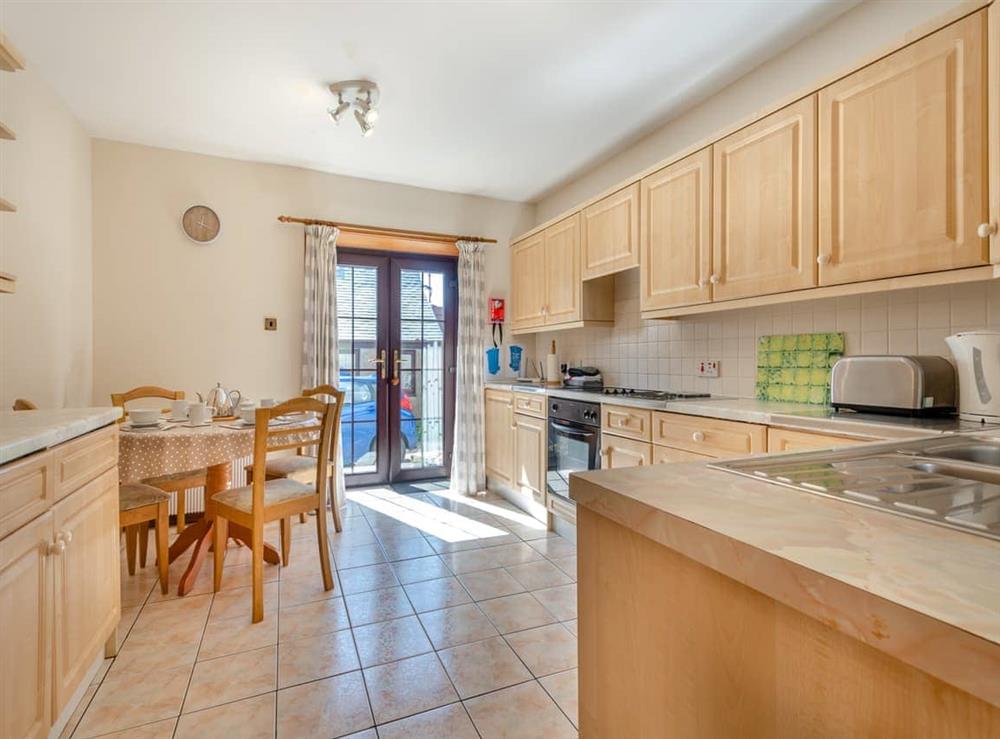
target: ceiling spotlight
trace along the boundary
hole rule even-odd
[[[337,107],[328,109],[328,113],[334,122],[338,123],[350,108],[354,107],[354,116],[358,123],[364,137],[370,136],[379,117],[377,106],[379,102],[379,88],[375,83],[367,80],[349,80],[331,84],[329,88],[332,93],[337,96]]]
[[[372,133],[375,125],[367,120],[365,114],[362,113],[360,109],[355,109],[354,115],[361,129],[363,137],[369,137]]]
[[[329,108],[328,113],[331,119],[334,123],[339,125],[340,120],[350,107],[349,103],[344,101],[342,95],[338,93],[338,105],[334,108]]]

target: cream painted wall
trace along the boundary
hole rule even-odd
[[[961,0],[868,0],[851,9],[817,32],[768,62],[755,69],[733,84],[577,178],[552,192],[538,202],[537,223],[549,220],[581,202],[688,147],[791,94],[810,89],[818,80],[848,70],[862,58],[897,40],[910,30],[942,14]]]
[[[0,270],[17,275],[17,293],[0,295],[0,409],[8,410],[14,398],[23,396],[44,408],[77,407],[90,405],[92,386],[92,283],[91,152],[89,135],[29,65],[26,70],[15,73],[0,73],[0,119],[16,132],[16,141],[0,141],[0,194],[17,206],[17,212],[0,214]]]
[[[326,174],[302,169],[233,160],[96,139],[93,143],[94,228],[94,395],[101,400],[114,390],[150,383],[205,393],[217,380],[254,398],[289,396],[299,390],[302,329],[303,235],[301,226],[280,224],[275,217],[286,214],[421,230],[491,236],[500,241],[488,254],[488,294],[506,298],[509,282],[508,239],[533,223],[534,206]],[[197,246],[185,238],[180,226],[180,214],[193,203],[207,203],[219,213],[223,226],[219,239],[210,246]],[[263,332],[263,317],[277,316],[278,332]]]

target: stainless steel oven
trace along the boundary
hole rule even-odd
[[[600,404],[559,398],[548,398],[548,446],[547,491],[569,501],[569,475],[573,472],[600,469]]]

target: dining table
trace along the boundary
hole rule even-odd
[[[234,460],[250,458],[253,453],[255,427],[236,420],[218,420],[198,427],[185,423],[167,422],[153,428],[133,428],[123,423],[119,437],[119,478],[122,483],[137,482],[157,476],[205,468],[204,513],[202,519],[185,527],[169,547],[169,561],[173,562],[191,547],[196,547],[179,581],[177,592],[182,596],[191,591],[211,546],[215,514],[214,496],[232,485]],[[246,546],[251,545],[251,531],[230,521],[228,529],[229,537]],[[264,561],[273,564],[280,564],[280,554],[271,544],[264,544]],[[308,429],[315,423],[305,423],[303,427],[304,439],[308,437]]]

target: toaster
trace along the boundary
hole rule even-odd
[[[842,357],[831,369],[831,402],[834,408],[868,412],[918,416],[952,414],[955,410],[957,397],[955,368],[947,359],[939,356],[871,355]]]

